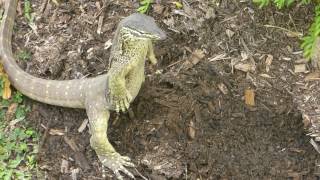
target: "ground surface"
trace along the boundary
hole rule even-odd
[[[156,52],[159,62],[154,68],[148,64],[146,68],[147,79],[138,97],[132,105],[130,113],[118,115],[112,114],[108,135],[115,147],[121,154],[130,156],[138,169],[133,171],[139,179],[139,171],[143,176],[153,179],[298,179],[315,179],[319,174],[318,163],[319,156],[310,143],[303,126],[301,115],[293,103],[292,94],[297,79],[304,74],[294,72],[294,65],[301,62],[302,57],[298,38],[294,32],[305,33],[312,16],[312,7],[293,6],[290,10],[281,11],[271,8],[260,10],[248,1],[227,0],[221,1],[189,1],[180,10],[170,1],[159,1],[149,13],[168,34],[168,39],[157,44]],[[31,51],[32,57],[30,61],[19,61],[20,65],[28,72],[36,76],[51,79],[71,79],[97,75],[104,72],[108,64],[109,50],[108,45],[118,22],[124,17],[135,11],[137,3],[129,1],[62,1],[58,7],[51,2],[36,0],[31,2],[36,16],[33,31],[21,13],[23,8],[21,1],[18,9],[20,13],[16,21],[13,43],[14,51],[18,54],[23,51]],[[29,100],[32,109],[29,118],[42,134],[39,164],[48,179],[71,179],[71,173],[79,179],[103,179],[100,164],[94,152],[89,145],[89,131],[86,127],[81,133],[77,130],[87,118],[84,110],[77,110],[50,106]],[[245,105],[244,96],[247,89],[255,90],[255,106]],[[72,151],[72,141],[76,144],[79,152]],[[107,179],[113,175],[107,171]],[[99,29],[99,18],[102,23]],[[101,34],[96,32],[101,28]]]

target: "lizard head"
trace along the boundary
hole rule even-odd
[[[149,16],[143,14],[137,13],[135,13],[125,18],[120,22],[121,28],[122,30],[127,32],[131,35],[139,38],[155,40],[162,40],[166,38],[166,33],[158,27],[153,18]]]

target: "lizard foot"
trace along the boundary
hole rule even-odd
[[[120,95],[116,96],[112,96],[112,101],[115,105],[116,111],[117,112],[121,111],[124,112],[129,108],[130,104],[130,103],[132,100],[133,99],[131,95],[127,90],[125,94],[126,95],[118,96]]]
[[[132,163],[130,158],[126,156],[121,156],[121,155],[117,153],[114,153],[110,155],[98,155],[100,161],[102,162],[103,166],[104,167],[108,168],[113,171],[113,172],[118,180],[123,180],[123,176],[119,173],[121,172],[125,174],[130,177],[130,178],[135,179],[134,175],[124,167],[134,167],[136,166]]]
[[[150,55],[152,56],[149,56],[149,59],[152,65],[156,65],[157,64],[157,60],[155,56],[154,55]]]

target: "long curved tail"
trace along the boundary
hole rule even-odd
[[[84,85],[88,83],[86,79],[78,80],[68,80],[62,81],[52,80],[48,80],[35,77],[23,71],[18,65],[13,55],[12,50],[11,42],[14,22],[15,21],[17,2],[19,0],[4,0],[5,12],[3,18],[1,22],[0,31],[0,50],[1,62],[3,65],[5,71],[8,75],[10,81],[13,86],[25,95],[35,100],[49,104],[68,107],[79,108],[83,108],[83,98],[78,97],[82,93],[81,89],[84,89]]]
[[[0,33],[0,47],[1,61],[3,65],[6,72],[9,76],[12,79],[16,73],[18,71],[22,73],[23,71],[16,63],[16,62],[13,58],[11,47],[11,40],[14,22],[15,14],[16,14],[17,0],[11,0],[7,1],[2,2],[4,3],[5,11],[1,22]]]

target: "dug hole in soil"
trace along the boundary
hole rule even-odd
[[[154,4],[148,14],[154,17],[163,30],[167,32],[167,40],[157,43],[155,49],[158,62],[157,66],[146,65],[146,81],[128,113],[118,115],[112,112],[108,134],[110,140],[120,154],[129,156],[137,166],[137,170],[131,169],[139,180],[139,171],[143,176],[153,179],[314,179],[319,175],[319,155],[311,145],[304,129],[301,114],[294,105],[292,93],[295,83],[304,73],[295,72],[294,66],[302,59],[299,38],[288,32],[306,32],[313,15],[312,7],[295,5],[289,9],[281,11],[271,8],[259,9],[249,1],[226,0],[222,1],[200,1],[194,0],[184,4],[182,9],[178,9],[172,1],[159,1]],[[13,41],[13,47],[15,54],[25,50],[32,53],[32,60],[18,63],[29,73],[38,77],[61,80],[96,76],[107,71],[110,43],[118,23],[124,17],[136,11],[139,3],[130,1],[72,1],[62,1],[58,7],[52,2],[36,0],[31,2],[33,11],[36,15],[34,27],[30,28],[23,14],[23,2],[19,2]],[[51,106],[29,100],[26,102],[33,108],[28,119],[38,129],[42,136],[38,163],[48,179],[71,179],[71,173],[79,179],[103,179],[101,165],[89,143],[89,128],[79,128],[87,118],[84,110],[71,109]],[[255,101],[253,106],[245,105],[245,91],[254,93]],[[112,179],[112,173],[107,170],[107,179]],[[76,148],[77,152],[71,149]]]

